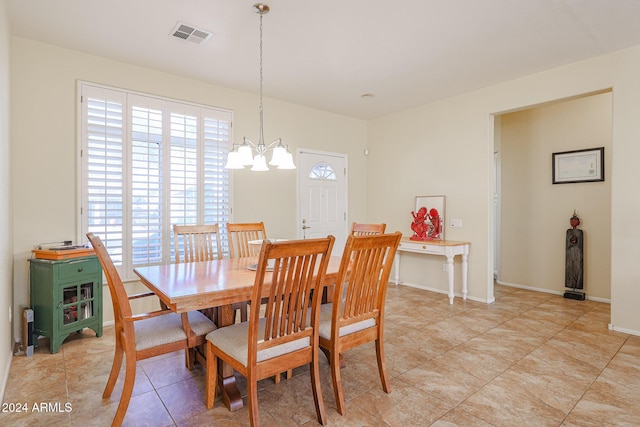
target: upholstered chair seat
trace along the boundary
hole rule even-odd
[[[218,329],[207,334],[206,339],[215,343],[220,350],[226,353],[246,367],[248,364],[248,344],[249,322],[242,322],[226,327]],[[297,340],[265,349],[257,352],[257,363],[262,362],[275,357],[293,352],[297,350],[305,348],[311,345],[308,336]],[[264,332],[266,324],[266,318],[260,318],[258,325],[258,336],[264,336]],[[264,340],[259,340],[258,343],[264,342]]]
[[[330,340],[331,336],[333,303],[321,304],[320,315],[320,321],[318,330],[320,337],[325,339]],[[358,322],[340,327],[339,332],[339,337],[341,337],[376,326],[376,321],[372,317]]]
[[[175,313],[171,313],[165,315],[138,321],[133,324],[135,332],[136,344],[136,351],[139,351],[187,339],[180,315]],[[197,311],[188,312],[189,323],[196,336],[203,336],[216,329],[215,325],[203,314]]]

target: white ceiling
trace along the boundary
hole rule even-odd
[[[640,0],[265,0],[272,10],[264,18],[264,96],[363,119],[368,119],[616,50],[640,44]],[[259,64],[259,16],[252,11],[253,0],[8,0],[11,31],[14,35],[254,93],[258,92]],[[201,46],[169,36],[178,21],[213,32],[213,37]],[[363,93],[376,95],[362,98]]]

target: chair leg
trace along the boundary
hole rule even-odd
[[[387,373],[385,360],[384,349],[384,345],[381,339],[377,339],[375,342],[378,367],[383,389],[386,393],[390,393],[391,391]]]
[[[124,353],[121,347],[117,343],[116,345],[115,352],[111,370],[107,383],[104,390],[102,398],[107,398],[111,396],[113,390],[118,377],[122,362],[123,355]]]
[[[313,360],[310,367],[310,372],[314,401],[316,409],[316,413],[318,422],[322,425],[326,425],[327,421],[325,408],[322,393],[320,382],[320,377],[318,359],[318,353],[316,349]],[[287,371],[290,372],[291,370]]]
[[[250,375],[247,378],[247,386],[248,402],[250,419],[250,423],[251,427],[258,427],[260,426],[258,406],[258,401],[257,380]]]
[[[115,416],[112,422],[112,426],[120,426],[126,414],[127,409],[129,405],[133,390],[136,373],[136,361],[134,355],[126,354],[125,361],[125,377],[122,394],[120,400]]]
[[[274,376],[274,381],[277,385],[280,382],[281,378],[281,373],[279,373]],[[286,379],[288,380],[292,378],[292,369],[290,369],[286,371]]]
[[[185,366],[186,366],[188,370],[193,370],[193,368],[195,364],[195,350],[192,348],[187,348],[184,350],[185,360]]]
[[[331,355],[330,351],[326,348],[322,347],[320,347],[320,349],[325,355],[329,363],[331,363]],[[342,368],[346,367],[346,363],[343,358],[341,354],[337,357],[339,358],[339,362],[340,368]]]
[[[343,391],[341,377],[340,369],[339,352],[335,350],[330,353],[330,358],[329,358],[332,375],[332,381],[334,390],[334,394],[337,408],[338,412],[343,416],[346,412],[346,408]]]
[[[206,405],[207,409],[213,408],[214,404],[217,386],[217,376],[218,372],[217,359],[212,351],[211,343],[207,341],[206,344],[207,351],[206,366]]]

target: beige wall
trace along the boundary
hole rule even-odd
[[[9,25],[6,13],[6,0],[0,0],[0,315],[0,366],[0,397],[3,396],[10,365],[13,345],[11,324],[8,312],[12,308],[13,254],[13,235],[11,203],[11,170],[10,155],[11,151],[9,126],[10,110],[10,74],[9,70],[10,56],[10,44]]]
[[[607,176],[611,190],[611,322],[613,329],[640,334],[640,312],[636,309],[640,301],[640,264],[638,259],[636,218],[640,216],[640,198],[634,197],[640,184],[640,176],[637,172],[637,160],[640,156],[640,87],[637,77],[640,73],[640,46],[613,53],[471,92],[370,121],[368,126],[370,155],[367,167],[369,171],[367,209],[372,220],[386,219],[389,230],[399,229],[408,235],[414,196],[443,194],[447,196],[446,217],[463,219],[464,229],[445,228],[447,239],[472,241],[469,259],[469,297],[483,301],[491,301],[493,297],[492,192],[493,184],[494,116],[528,107],[609,89],[613,91],[612,144],[607,156],[611,164]],[[446,276],[441,267],[442,260],[408,255],[402,270],[402,279],[420,285],[446,291]],[[456,280],[456,293],[460,292],[460,276]]]
[[[258,125],[258,96],[52,46],[14,37],[12,65],[12,100],[13,164],[15,232],[14,256],[15,270],[15,305],[25,303],[28,295],[27,260],[34,245],[71,239],[84,242],[86,238],[79,236],[76,200],[76,170],[78,157],[76,135],[76,80],[82,80],[234,110],[234,134],[236,142],[244,135],[257,141]],[[294,153],[298,147],[348,154],[350,168],[348,217],[366,218],[366,171],[363,151],[366,144],[366,122],[305,107],[265,98],[264,103],[265,136],[269,141],[281,137]],[[234,221],[264,220],[270,235],[295,237],[297,231],[296,208],[296,171],[275,171],[259,173],[244,170],[233,172],[233,195]],[[105,320],[112,320],[112,309],[105,290]]]
[[[589,298],[610,300],[611,267],[611,178],[608,174],[611,164],[612,118],[612,94],[608,92],[524,110],[500,116],[501,126],[500,162],[501,166],[501,252],[498,282],[562,294],[565,289],[565,239],[570,217],[575,209],[580,218],[584,236],[584,290]],[[552,185],[551,153],[595,147],[605,147],[605,182]]]

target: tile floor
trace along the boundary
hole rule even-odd
[[[346,352],[343,379],[347,401],[347,414],[341,417],[335,409],[328,364],[321,354],[321,371],[329,426],[640,426],[640,337],[608,331],[610,305],[589,301],[575,301],[552,295],[496,285],[496,302],[490,305],[458,299],[450,306],[446,295],[390,284],[387,301],[385,346],[392,393],[387,395],[381,389],[372,344]],[[103,400],[101,396],[112,361],[113,328],[106,328],[104,336],[98,340],[90,331],[69,338],[55,356],[48,353],[48,341],[44,338],[33,357],[16,356],[13,360],[4,398],[3,410],[9,410],[9,404],[27,404],[28,412],[0,412],[0,425],[21,426],[48,425],[109,426],[115,411],[122,384],[120,379],[112,398]],[[212,411],[205,408],[204,384],[205,372],[199,365],[191,372],[184,368],[182,352],[140,362],[133,396],[125,420],[125,426],[244,426],[249,424],[246,407],[231,414],[218,399]],[[298,368],[291,379],[275,384],[272,379],[262,380],[259,395],[260,418],[263,426],[317,426],[307,368]],[[55,412],[34,411],[32,407],[43,403]],[[239,380],[241,390],[245,391],[245,382]]]

